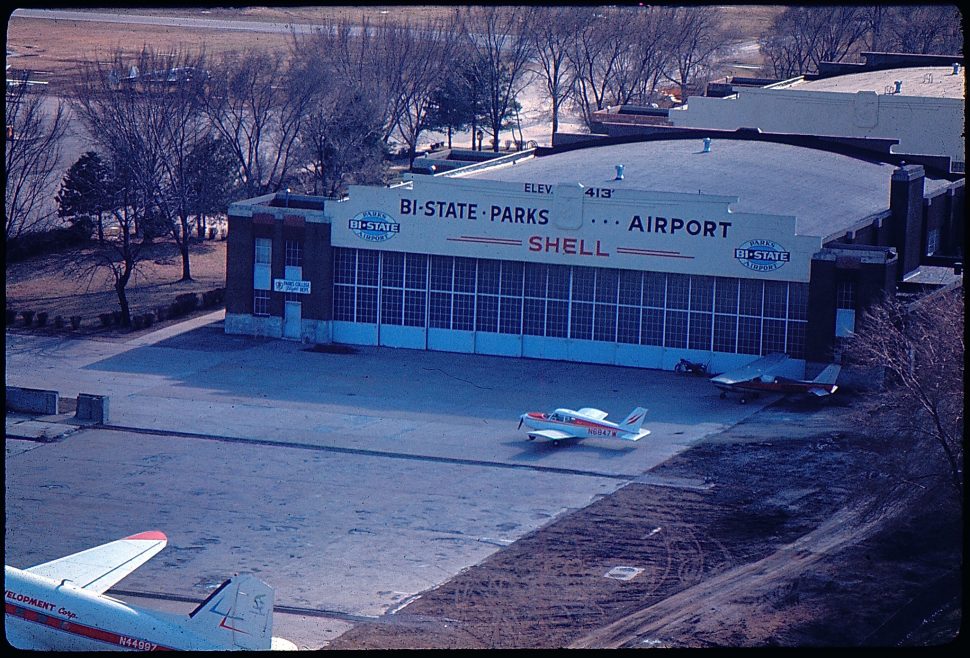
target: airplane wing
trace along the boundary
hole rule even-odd
[[[80,587],[100,594],[105,592],[164,548],[167,543],[167,536],[159,531],[149,531],[134,535],[29,568],[24,571],[58,581],[68,579]]]
[[[716,384],[724,384],[728,385],[741,383],[749,381],[765,375],[769,375],[788,359],[788,355],[781,353],[772,353],[751,362],[737,369],[723,373],[710,379]]]
[[[529,432],[530,435],[537,436],[552,440],[558,440],[570,438],[575,438],[575,435],[556,430],[548,429],[542,430],[533,430]]]
[[[608,413],[594,408],[583,408],[578,410],[577,414],[578,413],[591,418],[598,420],[602,420],[607,417]]]

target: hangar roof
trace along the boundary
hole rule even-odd
[[[703,152],[703,139],[673,139],[588,147],[518,161],[514,164],[470,171],[461,177],[511,182],[568,183],[605,187],[736,196],[739,200],[731,206],[731,211],[796,216],[796,234],[829,238],[847,230],[871,215],[888,210],[891,179],[895,165],[856,158],[827,151],[759,140],[714,138],[709,152]],[[924,191],[929,192],[946,186],[948,181],[926,177]],[[624,165],[624,180],[615,181],[616,165]]]
[[[841,75],[814,80],[800,79],[788,85],[776,85],[772,89],[794,89],[812,91],[846,92],[873,91],[879,94],[893,93],[897,81],[901,83],[899,95],[906,96],[965,99],[965,76],[963,67],[959,66],[957,74],[952,67],[930,66],[922,66],[869,71]]]

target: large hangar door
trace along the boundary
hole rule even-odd
[[[522,356],[522,311],[523,263],[519,262],[480,259],[478,263],[475,320],[475,353],[505,356]]]
[[[428,349],[442,351],[470,353],[475,352],[475,296],[477,267],[475,259],[458,257],[432,255],[429,261],[429,300],[427,340]]]

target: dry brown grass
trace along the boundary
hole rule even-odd
[[[18,311],[16,322],[7,329],[63,334],[101,334],[128,333],[129,329],[106,328],[101,325],[99,314],[120,310],[118,298],[113,288],[113,282],[107,270],[101,270],[93,277],[65,263],[71,258],[66,253],[56,253],[7,264],[5,286],[6,308]],[[200,293],[225,286],[226,264],[226,242],[214,240],[193,243],[190,249],[191,281],[180,281],[182,270],[180,253],[172,241],[160,240],[146,249],[146,254],[126,290],[132,315],[155,311],[159,307],[168,307],[178,295],[189,292]],[[20,312],[25,310],[48,313],[49,318],[46,327],[26,326]],[[80,330],[72,330],[69,320],[74,315],[82,317]],[[54,325],[55,316],[63,317],[66,326],[58,330]],[[153,329],[185,318],[152,324]],[[205,313],[214,309],[199,309]]]

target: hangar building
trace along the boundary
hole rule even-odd
[[[841,340],[855,327],[857,313],[942,253],[962,257],[964,178],[814,137],[774,136],[747,131],[608,138],[594,144],[523,151],[434,175],[412,174],[392,186],[353,186],[342,200],[279,193],[242,201],[230,206],[225,332],[304,340],[554,359],[670,369],[683,357],[723,371],[775,350],[789,353],[796,367],[838,358]]]

